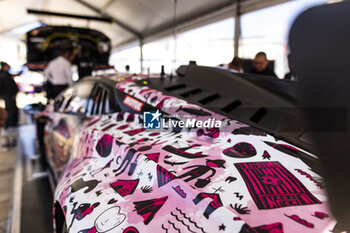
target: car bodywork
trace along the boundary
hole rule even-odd
[[[315,156],[299,148],[264,131],[237,120],[164,92],[152,87],[152,83],[165,82],[158,78],[117,75],[92,80],[111,80],[115,82],[116,100],[120,109],[113,107],[116,111],[96,111],[92,114],[94,107],[79,114],[71,115],[65,110],[69,103],[62,104],[65,100],[56,99],[55,104],[61,103],[60,107],[52,106],[41,114],[49,119],[45,132],[46,147],[49,163],[56,172],[58,180],[54,197],[56,213],[62,211],[69,232],[223,232],[319,232],[332,230],[336,222],[329,213],[326,193],[321,177],[300,158],[305,157],[316,160]],[[167,116],[174,117],[178,120],[189,118],[204,121],[213,119],[221,121],[221,127],[204,127],[181,130],[171,128],[167,130],[145,129],[143,111],[158,111]],[[219,71],[235,78],[240,79],[237,75],[226,71]],[[133,98],[134,104],[126,103],[127,98]],[[171,82],[178,82],[182,77],[176,77]],[[247,82],[243,79],[238,82]]]

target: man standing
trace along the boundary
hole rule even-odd
[[[0,98],[3,98],[5,102],[6,108],[7,114],[8,112],[8,117],[6,121],[5,128],[13,127],[17,127],[18,117],[18,109],[16,103],[16,97],[19,90],[13,78],[15,75],[10,74],[9,71],[10,67],[7,63],[3,62],[1,62],[0,79],[0,83],[1,89]]]
[[[78,51],[74,49],[72,54],[69,49],[60,49],[60,55],[56,58],[49,62],[48,67],[44,70],[44,74],[47,79],[47,99],[53,99],[62,91],[66,88],[73,83],[71,63]]]
[[[273,70],[267,65],[269,65],[269,61],[268,60],[265,52],[258,52],[255,57],[253,61],[253,67],[250,71],[249,73],[263,75],[268,76],[272,76],[277,78],[277,76]]]

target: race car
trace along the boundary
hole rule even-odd
[[[175,77],[153,77],[116,74],[87,78],[66,89],[37,118],[45,121],[41,139],[49,166],[57,183],[54,196],[54,226],[56,232],[78,232],[82,233],[103,232],[301,232],[326,232],[333,229],[336,223],[329,210],[325,188],[320,173],[318,157],[312,154],[312,146],[302,134],[301,117],[295,109],[293,82],[240,74],[217,68],[190,65],[180,67]]]

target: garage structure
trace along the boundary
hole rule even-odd
[[[114,40],[112,48],[118,48],[136,41],[143,44],[162,37],[167,36],[172,34],[174,30],[178,33],[188,30],[223,19],[231,17],[238,17],[242,14],[285,2],[288,0],[270,0],[266,1],[256,0],[234,0],[204,1],[196,0],[190,1],[174,0],[159,1],[155,0],[149,1],[140,0],[130,1],[123,1],[105,0],[96,2],[88,0],[58,1],[53,0],[31,1],[16,1],[2,1],[1,12],[2,24],[0,29],[2,34],[15,28],[39,21],[49,25],[67,25],[94,28],[97,28]],[[99,22],[96,19],[86,20],[81,19],[77,20],[67,15],[61,17],[49,14],[54,13],[61,13],[83,15],[93,17],[103,17],[110,20],[107,24]],[[27,13],[29,8],[36,11],[28,11],[37,14],[33,15]],[[11,17],[12,12],[16,12],[17,17]],[[240,34],[237,26],[237,35]],[[174,12],[176,15],[174,19]]]
[[[133,51],[133,59],[138,59],[139,64],[136,72],[146,72],[149,65],[142,61],[149,59],[143,48],[148,44],[164,38],[175,37],[184,32],[226,19],[233,18],[233,23],[226,24],[227,30],[232,32],[231,38],[218,38],[227,40],[225,50],[229,49],[232,53],[228,59],[228,55],[219,63],[226,62],[233,57],[239,55],[244,57],[253,56],[252,52],[248,53],[239,53],[241,29],[241,17],[251,12],[287,2],[286,0],[237,0],[201,1],[197,0],[189,1],[178,0],[156,1],[144,1],[140,0],[130,1],[115,1],[111,0],[99,1],[77,0],[72,1],[68,0],[60,1],[49,0],[24,2],[15,0],[15,1],[1,1],[1,18],[0,33],[5,36],[22,40],[24,32],[41,24],[54,25],[69,25],[77,27],[85,27],[99,30],[112,39],[112,48],[115,53],[136,46],[139,50],[136,55]],[[175,42],[171,46],[172,60],[179,60],[176,66],[184,62],[183,56],[177,56],[175,51],[180,49]],[[280,75],[288,70],[286,59],[281,58]],[[272,54],[273,59],[277,56],[286,56],[287,52],[279,51],[277,55]],[[16,12],[17,17],[11,17],[11,12]],[[318,4],[323,1],[315,1],[311,4]],[[212,65],[219,65],[216,60]],[[228,42],[233,48],[227,47]],[[260,38],[259,32],[255,37]],[[153,73],[160,71],[153,69]],[[247,35],[248,39],[253,35]],[[257,52],[255,47],[253,51]]]

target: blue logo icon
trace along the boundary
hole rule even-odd
[[[160,129],[161,127],[161,117],[160,119],[161,114],[158,109],[156,112],[144,112],[144,120],[143,127],[146,129]]]

